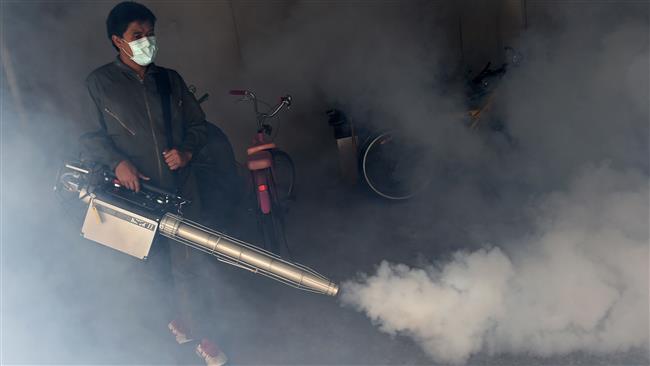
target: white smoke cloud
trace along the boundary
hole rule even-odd
[[[450,260],[435,260],[432,265],[415,267],[383,261],[374,273],[343,283],[342,303],[365,313],[384,333],[412,337],[435,362],[466,363],[475,355],[524,354],[536,357],[556,357],[578,352],[600,355],[642,350],[647,363],[649,335],[649,288],[648,89],[648,57],[647,10],[609,6],[560,6],[554,3],[549,5],[552,30],[533,29],[520,40],[525,59],[521,67],[508,73],[497,93],[497,105],[515,146],[505,149],[508,154],[493,154],[492,145],[486,147],[484,157],[458,160],[471,171],[462,183],[469,187],[494,186],[495,201],[460,190],[449,193],[449,205],[468,215],[482,211],[486,227],[502,233],[495,245],[477,240],[484,249],[457,251]],[[523,215],[520,228],[510,237],[503,224]],[[435,207],[437,216],[446,215],[445,207]],[[458,149],[466,148],[468,140],[457,144]],[[466,248],[476,247],[477,242],[468,242]],[[447,245],[431,242],[431,248]],[[438,218],[428,216],[433,224]]]
[[[648,184],[645,175],[631,172],[618,172],[605,165],[585,169],[571,184],[567,192],[551,193],[541,200],[538,207],[537,229],[518,251],[508,254],[496,247],[470,252],[457,252],[448,263],[438,263],[422,269],[384,262],[380,264],[375,274],[344,283],[342,302],[366,313],[385,333],[409,335],[436,361],[462,363],[478,352],[493,354],[507,352],[532,354],[541,356],[560,355],[582,350],[597,353],[621,352],[648,346]]]
[[[404,334],[412,337],[421,344],[425,351],[437,360],[457,362],[466,360],[468,356],[481,349],[485,332],[489,329],[494,317],[501,318],[503,309],[502,295],[506,290],[508,282],[513,277],[513,268],[508,258],[497,248],[470,253],[460,252],[455,255],[455,260],[439,269],[434,267],[423,269],[411,268],[402,264],[393,265],[388,262],[382,262],[374,276],[364,278],[358,282],[347,282],[343,284],[342,301],[347,304],[351,304],[368,315],[379,327],[382,331],[392,334]]]

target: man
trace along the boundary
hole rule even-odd
[[[158,66],[153,63],[157,50],[154,30],[156,18],[148,8],[135,2],[122,2],[114,7],[109,14],[106,23],[108,37],[119,54],[115,60],[93,71],[86,79],[87,87],[98,116],[92,123],[94,131],[82,135],[80,139],[83,158],[109,167],[123,186],[135,191],[140,191],[142,180],[171,191],[180,190],[182,195],[193,200],[192,205],[185,212],[186,216],[196,219],[200,210],[196,194],[196,181],[188,165],[207,141],[207,124],[205,114],[179,74],[175,71]],[[178,311],[181,317],[169,323],[168,327],[176,337],[177,343],[187,343],[202,332],[200,319],[192,303],[200,300],[189,296],[200,296],[204,292],[195,288],[197,281],[191,270],[189,249],[181,245],[158,242],[156,246],[164,248],[168,245],[171,259]],[[226,356],[210,341],[204,339],[196,346],[196,352],[210,365],[222,365],[226,363]]]

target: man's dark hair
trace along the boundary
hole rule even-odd
[[[147,21],[154,25],[155,25],[156,19],[155,15],[144,5],[130,1],[125,1],[116,5],[110,12],[106,20],[107,35],[112,45],[112,36],[115,35],[122,37],[127,29],[129,24],[134,21]],[[113,45],[118,51],[118,48]]]

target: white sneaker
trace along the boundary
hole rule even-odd
[[[186,326],[178,320],[172,320],[168,325],[169,329],[175,337],[178,344],[184,344],[192,341],[193,339],[190,333]]]
[[[221,366],[226,365],[228,359],[224,352],[214,343],[206,339],[203,339],[196,348],[196,354],[204,360],[206,366]]]

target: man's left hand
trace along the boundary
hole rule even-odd
[[[184,167],[188,164],[192,157],[192,153],[188,152],[180,151],[174,148],[175,149],[165,150],[163,154],[165,161],[171,170],[176,170]]]

